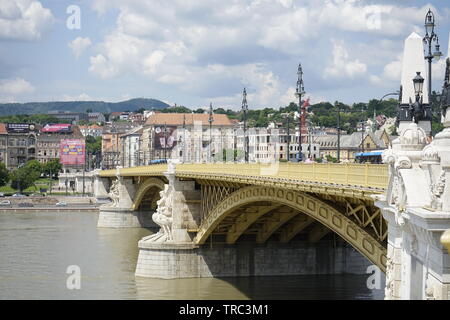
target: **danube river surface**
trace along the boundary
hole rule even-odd
[[[237,278],[211,278],[164,280],[157,279],[135,278],[134,273],[138,254],[137,241],[152,232],[145,229],[97,229],[98,213],[64,213],[42,212],[40,213],[8,213],[0,214],[0,299],[203,299],[383,299],[383,290],[368,290],[366,284],[368,276],[342,275],[318,276],[292,276]],[[69,290],[66,284],[70,274],[66,273],[68,267],[74,265],[79,266],[81,273],[81,289]]]

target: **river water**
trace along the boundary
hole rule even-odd
[[[63,213],[41,212],[39,213],[10,213],[0,214],[0,299],[203,299],[379,299],[383,299],[383,290],[368,290],[366,283],[368,276],[348,275],[259,277],[239,278],[210,278],[165,280],[157,279],[135,278],[134,273],[138,254],[137,241],[152,232],[148,230],[136,228],[126,229],[97,229],[98,213]],[[70,274],[65,272],[70,265],[80,266],[81,274],[81,290],[68,290],[66,283]]]

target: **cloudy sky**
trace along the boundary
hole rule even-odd
[[[403,0],[399,1],[331,0],[325,1],[307,0],[40,0],[0,0],[0,102],[91,100],[120,101],[137,97],[155,98],[174,104],[196,107],[207,106],[211,100],[216,107],[240,108],[242,88],[247,87],[249,106],[253,108],[278,107],[293,101],[299,61],[303,64],[305,88],[313,102],[338,100],[348,103],[367,101],[398,89],[400,78],[403,41],[412,31],[424,36],[424,17],[429,7],[435,12],[442,53],[447,56],[450,26],[450,4],[446,1]],[[441,86],[443,75],[443,61],[434,65],[435,86]]]

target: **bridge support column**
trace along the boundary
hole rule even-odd
[[[104,203],[109,201],[108,191],[110,186],[110,182],[109,178],[103,178],[99,176],[99,171],[101,170],[96,170],[94,174],[94,190],[93,192],[96,199],[97,203]]]
[[[108,196],[112,199],[112,203],[100,206],[100,212],[97,227],[109,227],[113,228],[134,227],[141,227],[141,224],[139,220],[138,212],[133,210],[133,198],[136,191],[136,185],[133,178],[124,178],[117,174],[117,179],[112,182]]]
[[[158,207],[157,212],[153,214],[153,220],[162,227],[157,234],[146,237],[139,241],[138,245],[139,249],[139,254],[137,266],[135,274],[138,276],[160,278],[170,278],[197,277],[198,273],[194,267],[196,256],[196,247],[188,231],[197,229],[200,221],[200,190],[196,190],[195,185],[195,181],[183,181],[175,177],[175,171],[172,163],[165,175],[170,182],[160,194],[161,198],[158,202]]]
[[[388,254],[385,295],[385,299],[426,299],[431,300],[450,299],[450,258],[448,253],[440,242],[440,238],[444,231],[450,227],[450,127],[437,135],[431,144],[426,144],[426,132],[415,124],[411,123],[402,130],[398,139],[393,142],[393,148],[385,151],[383,157],[390,167],[390,180],[386,198],[376,202],[388,224]]]

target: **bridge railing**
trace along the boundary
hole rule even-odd
[[[331,184],[348,185],[383,189],[387,188],[388,182],[388,168],[386,165],[364,164],[337,164],[329,163],[325,164],[313,163],[290,163],[268,164],[220,163],[218,164],[180,164],[176,166],[176,173],[202,173],[220,175],[231,175],[259,177],[270,177],[309,182],[315,182]]]
[[[176,164],[176,173],[184,176],[205,174],[263,178],[270,178],[287,179],[295,181],[313,182],[330,184],[347,185],[369,188],[386,189],[388,184],[388,168],[386,165],[366,164],[339,164],[329,163],[325,164],[313,163],[279,163],[273,164],[247,163],[216,163],[212,164]],[[163,175],[167,170],[167,164],[155,165],[126,168],[120,169],[120,175],[125,176],[148,176]],[[105,177],[113,177],[117,174],[117,170],[104,170],[100,172],[100,176]]]

